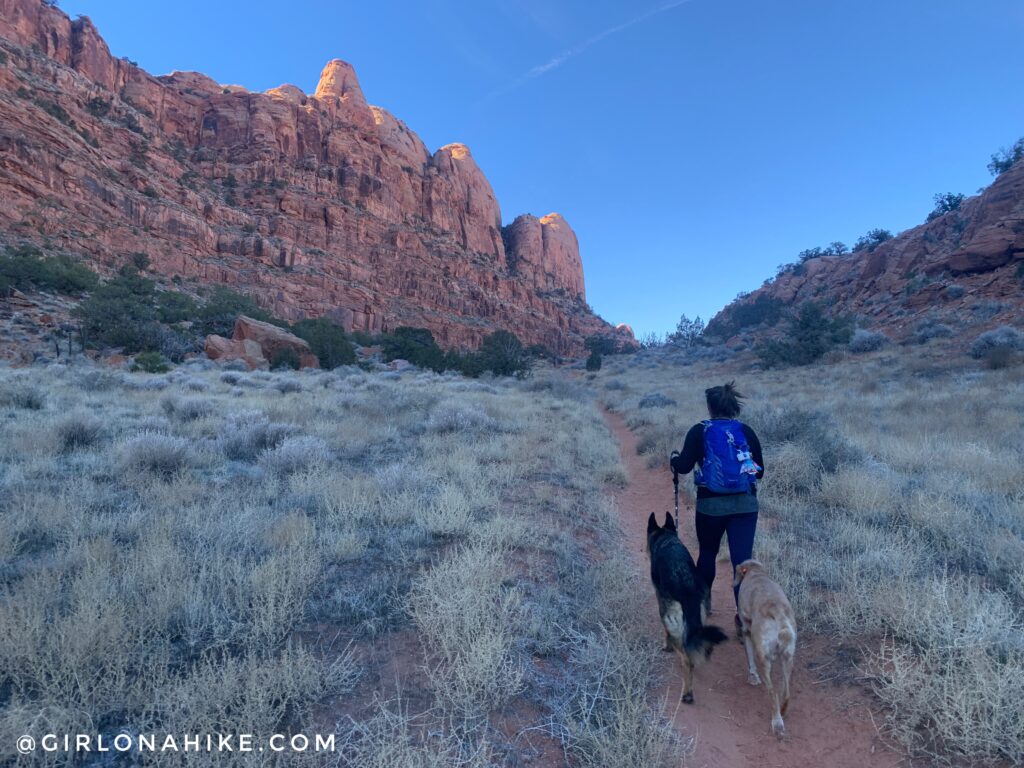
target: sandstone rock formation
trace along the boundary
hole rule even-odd
[[[553,291],[562,290],[570,297],[585,300],[582,266],[576,236],[563,217],[557,213],[551,213],[539,219],[529,214],[520,216],[511,224],[506,233],[506,240],[511,255],[510,264],[514,270],[540,288]]]
[[[959,208],[904,232],[869,251],[811,259],[767,282],[764,286],[725,308],[708,325],[708,334],[728,335],[736,327],[732,319],[738,308],[767,297],[792,307],[809,300],[821,303],[829,312],[853,314],[861,326],[883,330],[892,337],[901,340],[913,336],[924,320],[945,323],[953,332],[984,328],[1018,321],[1024,308],[1024,161],[998,176],[987,189],[963,202]]]
[[[86,254],[101,271],[113,271],[137,252],[149,255],[152,270],[188,284],[219,282],[252,295],[270,311],[289,320],[326,315],[353,329],[375,332],[405,325],[428,327],[445,347],[475,347],[488,332],[503,328],[561,354],[580,352],[587,335],[616,332],[586,306],[582,266],[574,232],[559,215],[521,218],[503,232],[500,208],[490,185],[465,145],[452,143],[431,154],[414,132],[384,109],[368,105],[352,66],[338,59],[327,63],[313,95],[287,84],[258,94],[187,71],[155,78],[127,60],[114,58],[88,18],[75,20],[37,0],[0,0],[0,217],[0,234]]]
[[[210,335],[206,337],[204,351],[211,360],[228,361],[240,360],[246,364],[250,370],[269,368],[269,360],[264,356],[259,344],[254,341],[238,340],[217,335]]]
[[[211,335],[206,338],[205,351],[208,357],[215,360],[243,360],[251,369],[268,367],[277,355],[286,350],[294,352],[301,368],[319,368],[319,363],[306,341],[275,325],[241,315],[236,321],[231,339],[227,339],[218,335]]]

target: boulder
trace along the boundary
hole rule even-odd
[[[289,348],[296,353],[302,368],[319,368],[317,357],[312,354],[309,344],[304,340],[275,325],[242,315],[237,318],[231,339],[237,342],[249,342],[257,344],[264,359],[272,361],[278,353]]]
[[[250,370],[259,368],[264,369],[269,368],[269,362],[264,356],[258,343],[252,340],[240,340],[230,339],[217,335],[208,335],[205,341],[205,353],[212,360],[220,360],[224,361],[237,360],[244,362]]]
[[[973,240],[949,258],[947,263],[950,270],[954,275],[987,272],[1011,262],[1015,247],[1024,247],[1024,242],[1017,246],[1017,233],[1008,227],[989,227],[977,234]]]

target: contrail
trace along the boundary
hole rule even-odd
[[[546,62],[535,66],[525,73],[514,80],[506,86],[488,94],[484,101],[512,90],[525,84],[530,80],[537,78],[556,69],[569,60],[585,52],[590,48],[607,38],[643,22],[655,16],[690,2],[692,0],[669,0],[629,20],[608,28],[577,44],[561,52]]]

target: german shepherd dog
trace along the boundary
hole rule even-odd
[[[697,571],[691,555],[679,539],[676,525],[671,513],[667,513],[665,527],[659,526],[653,512],[649,518],[647,532],[647,550],[651,565],[651,578],[656,592],[661,620],[665,631],[665,650],[677,652],[682,667],[684,684],[681,700],[689,705],[693,703],[693,670],[695,663],[709,657],[715,645],[726,640],[726,635],[719,627],[703,623],[703,611],[708,591]]]

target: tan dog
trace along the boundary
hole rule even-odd
[[[780,738],[785,734],[783,716],[786,712],[790,696],[790,678],[793,666],[797,633],[793,610],[781,587],[769,578],[762,564],[755,560],[747,560],[736,568],[735,585],[739,587],[738,604],[742,638],[744,642],[748,659],[749,681],[752,685],[758,685],[763,681],[772,699],[773,705],[772,730]],[[782,666],[781,692],[774,687],[771,679],[773,664]]]

